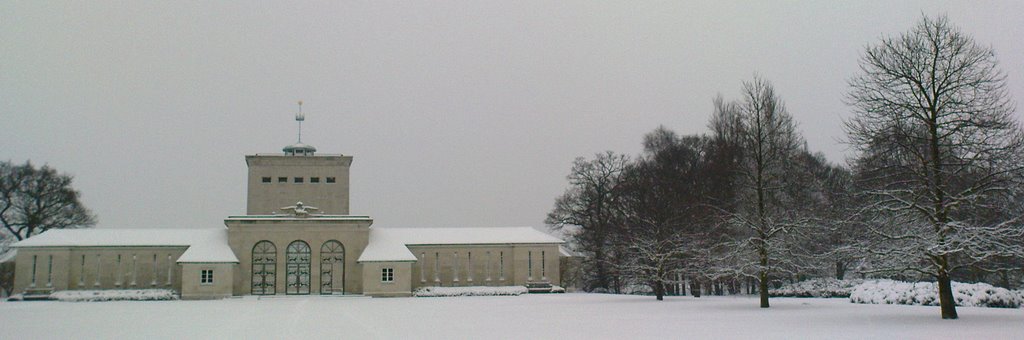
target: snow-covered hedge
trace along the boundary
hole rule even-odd
[[[832,278],[816,278],[785,285],[777,289],[769,289],[769,296],[784,297],[849,297],[854,287],[865,281],[859,279],[851,280],[840,280]]]
[[[166,289],[141,289],[137,290],[74,290],[60,291],[50,294],[50,299],[68,302],[84,302],[107,301],[125,301],[130,300],[141,301],[164,300],[175,300],[179,298],[172,290]]]
[[[468,287],[424,287],[418,288],[413,292],[413,296],[420,297],[441,297],[464,296],[516,296],[528,293],[526,286],[470,286]]]
[[[889,280],[871,280],[863,283],[854,288],[849,299],[854,303],[877,304],[896,304],[937,306],[939,302],[937,285],[933,282],[923,282],[913,283]],[[1012,291],[983,283],[965,283],[953,282],[952,286],[954,299],[957,306],[986,307],[1019,308],[1024,302],[1024,294],[1020,291]]]

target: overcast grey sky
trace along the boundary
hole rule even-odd
[[[303,2],[299,4],[240,2],[100,2],[0,1],[0,159],[51,165],[73,175],[86,204],[100,217],[98,227],[217,227],[225,216],[245,213],[245,154],[276,152],[296,140],[296,100],[305,100],[303,140],[323,152],[353,155],[351,213],[371,215],[377,226],[539,226],[566,184],[572,159],[607,150],[636,155],[643,135],[662,124],[680,133],[703,133],[717,92],[735,99],[743,82],[757,73],[774,83],[813,149],[840,163],[847,154],[840,122],[851,110],[841,102],[847,79],[857,71],[857,59],[865,45],[908,30],[923,15],[944,14],[981,43],[994,46],[1016,101],[1024,96],[1024,1],[850,1],[628,2],[578,1],[427,1]]]

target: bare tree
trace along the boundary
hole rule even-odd
[[[734,134],[744,152],[735,177],[738,192],[736,211],[730,215],[729,221],[737,229],[734,241],[726,244],[727,253],[722,263],[741,274],[752,275],[759,281],[760,307],[769,308],[768,284],[772,271],[783,268],[782,261],[791,261],[798,252],[793,247],[799,243],[789,241],[800,234],[793,229],[806,224],[798,213],[793,196],[801,183],[799,160],[798,154],[803,151],[804,140],[798,133],[792,118],[770,83],[756,76],[753,81],[743,83],[743,101],[732,105],[716,105],[716,110],[738,110],[732,113],[716,113],[716,117],[725,117],[726,122],[739,120],[739,127],[723,130]]]
[[[15,165],[9,161],[0,163],[0,222],[8,233],[20,241],[51,229],[90,227],[95,224],[95,217],[79,202],[79,193],[71,187],[72,177],[65,174],[59,174],[52,168],[45,165],[37,169],[29,161],[22,165]]]
[[[618,206],[621,212],[622,231],[616,240],[626,256],[620,267],[623,275],[635,282],[650,286],[658,300],[662,300],[669,285],[679,283],[682,274],[693,274],[699,271],[703,262],[702,251],[708,248],[708,206],[703,202],[707,184],[704,179],[706,138],[698,136],[679,136],[662,126],[645,136],[645,152],[632,164],[628,167],[618,188]]]
[[[798,280],[808,276],[817,277],[833,277],[842,280],[850,269],[858,263],[862,254],[856,250],[860,232],[854,223],[849,223],[848,219],[852,210],[852,172],[844,166],[832,164],[820,153],[801,152],[798,164],[805,167],[804,171],[797,172],[795,176],[803,175],[807,179],[799,179],[803,183],[798,183],[793,187],[804,192],[796,191],[794,197],[797,201],[797,205],[803,207],[809,225],[803,229],[806,243],[801,248],[803,257],[807,262],[800,265],[805,270],[797,275]]]
[[[22,165],[15,165],[9,161],[2,161],[0,165],[0,222],[4,229],[0,231],[0,258],[8,257],[9,245],[16,241],[20,241],[51,229],[89,227],[95,223],[95,219],[85,207],[78,200],[78,192],[71,188],[71,176],[59,174],[53,169],[45,165],[38,169],[28,162]],[[14,264],[10,262],[0,263],[0,288],[9,293],[13,285]]]
[[[938,281],[942,319],[957,319],[951,286],[951,271],[998,256],[1020,255],[1019,239],[1024,233],[1018,216],[1003,214],[1006,199],[1020,188],[1024,139],[1019,126],[1012,118],[1014,108],[1005,87],[1005,75],[998,69],[994,51],[978,44],[943,17],[936,19],[924,17],[913,29],[896,37],[889,37],[867,48],[860,60],[860,73],[849,81],[848,103],[854,107],[856,115],[845,122],[849,141],[858,152],[855,170],[860,172],[858,183],[871,203],[863,210],[875,239],[870,251],[879,265],[876,269],[902,273],[912,272],[932,277]]]
[[[0,297],[9,296],[13,291],[15,268],[13,254],[7,253],[7,250],[14,239],[12,236],[8,236],[5,232],[0,231]]]
[[[584,259],[585,273],[592,273],[585,278],[584,289],[589,291],[600,288],[617,290],[620,288],[611,272],[617,259],[612,244],[613,238],[619,225],[615,209],[615,189],[620,183],[623,172],[629,163],[629,157],[609,152],[596,154],[594,159],[577,158],[568,177],[571,187],[556,200],[554,209],[546,218],[545,222],[549,227],[560,230],[575,229],[568,233],[576,251],[586,254]]]

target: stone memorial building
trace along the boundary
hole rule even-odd
[[[205,299],[247,295],[361,294],[371,296],[408,296],[419,286],[521,286],[542,287],[559,284],[559,247],[564,241],[529,227],[454,228],[372,228],[372,217],[349,214],[349,170],[354,157],[338,154],[318,154],[315,147],[301,143],[301,134],[298,143],[285,147],[282,154],[245,155],[248,171],[246,215],[226,217],[224,227],[167,229],[83,229],[51,230],[13,245],[17,250],[14,292],[41,297],[56,291],[160,288],[176,290],[183,299]]]

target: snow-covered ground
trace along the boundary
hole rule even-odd
[[[527,294],[518,296],[427,298],[278,297],[261,299],[251,297],[214,301],[134,301],[73,303],[49,301],[37,302],[0,302],[0,339],[105,339],[118,338],[172,339],[189,338],[214,339],[288,339],[317,337],[354,339],[459,338],[604,339],[691,338],[738,339],[1020,339],[1024,338],[1024,309],[958,307],[960,320],[940,320],[938,307],[852,304],[847,299],[773,298],[771,309],[759,309],[754,297],[668,297],[661,303],[652,297],[596,294]]]

